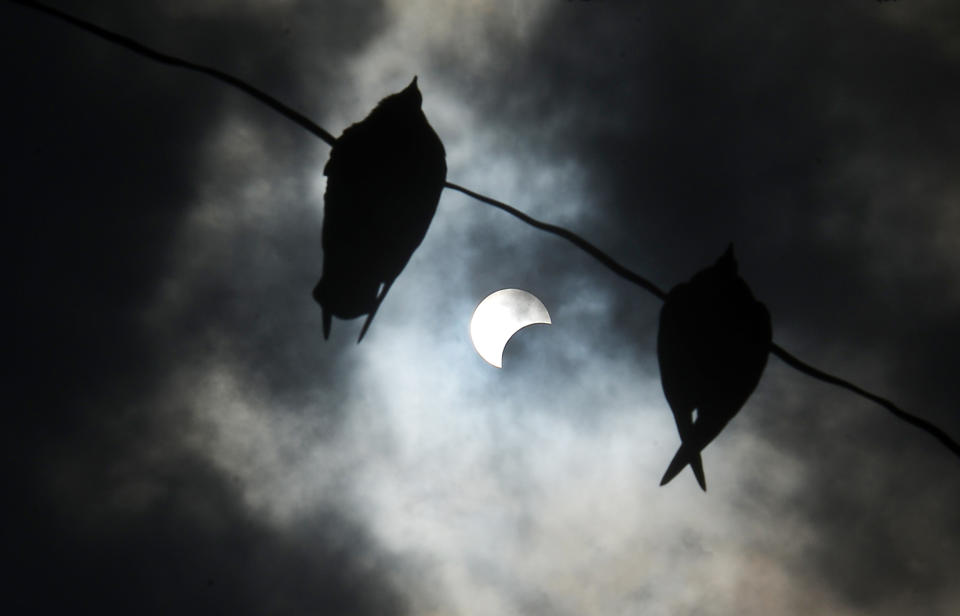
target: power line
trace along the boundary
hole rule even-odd
[[[652,282],[629,269],[619,263],[609,255],[578,235],[565,228],[540,221],[505,203],[450,182],[446,182],[445,187],[458,191],[480,201],[498,208],[534,227],[553,234],[565,239],[592,256],[609,269],[619,276],[643,288],[661,300],[666,299],[666,293]]]
[[[771,343],[771,353],[781,359],[790,366],[807,375],[822,381],[848,390],[874,402],[890,411],[896,417],[918,428],[927,432],[936,438],[956,455],[960,458],[960,445],[945,432],[930,422],[905,411],[889,400],[863,389],[848,381],[822,371],[802,361],[775,343]]]
[[[133,39],[105,29],[92,23],[32,0],[8,0],[14,3],[35,9],[87,31],[96,36],[160,63],[204,74],[238,89],[255,98],[294,122],[332,146],[337,141],[334,136],[302,114],[261,90],[234,76],[214,68],[192,62],[154,50]]]
[[[299,112],[259,89],[236,77],[214,68],[192,62],[154,50],[137,41],[33,0],[9,0],[10,2],[34,9],[66,22],[103,39],[160,63],[201,73],[234,87],[257,99],[332,146],[336,143],[336,137]],[[540,221],[505,203],[451,182],[446,182],[445,187],[462,193],[476,200],[501,209],[529,225],[565,239],[591,256],[617,275],[641,287],[661,300],[666,299],[666,293],[655,284],[619,263],[615,259],[580,236],[565,228]],[[930,422],[905,411],[889,400],[803,362],[777,344],[772,342],[770,352],[795,369],[811,377],[852,392],[882,406],[898,418],[928,433],[937,439],[955,455],[960,457],[960,445],[944,431]]]

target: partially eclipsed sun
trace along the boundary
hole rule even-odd
[[[531,293],[518,289],[504,289],[495,292],[485,298],[475,309],[470,325],[470,336],[476,351],[485,361],[498,368],[502,368],[502,355],[504,347],[513,335],[522,328],[534,324],[551,324],[551,319],[543,303]]]

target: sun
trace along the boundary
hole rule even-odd
[[[470,325],[470,336],[477,353],[488,363],[498,368],[502,368],[502,355],[504,347],[513,335],[522,328],[534,324],[551,324],[550,316],[544,304],[534,295],[526,291],[518,289],[502,289],[489,295],[478,305],[473,314]]]

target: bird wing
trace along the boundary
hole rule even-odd
[[[756,388],[766,364],[772,338],[772,331],[769,313],[764,305],[754,299],[745,282],[738,277],[734,283],[719,296],[711,299],[712,311],[707,317],[703,335],[704,343],[700,349],[701,355],[699,362],[703,365],[709,387],[709,395],[704,395],[699,414],[710,421],[718,432],[742,407]]]
[[[701,369],[695,352],[696,340],[691,338],[690,322],[696,317],[691,312],[696,309],[696,298],[688,284],[681,284],[670,291],[661,311],[658,334],[657,351],[663,389],[676,423],[681,445],[670,464],[661,481],[661,485],[666,484],[686,466],[690,465],[701,488],[707,490],[700,451],[703,447],[696,445],[693,411],[700,405],[700,393],[703,388]]]
[[[329,334],[331,315],[343,318],[353,318],[368,313],[374,308],[381,279],[377,265],[377,237],[383,233],[369,228],[369,221],[375,220],[376,196],[365,170],[365,151],[370,149],[372,136],[369,126],[359,123],[347,128],[334,146],[324,170],[327,179],[322,236],[322,246],[324,254],[322,278],[314,290],[314,296],[323,309],[325,335]]]
[[[671,290],[661,310],[657,343],[657,352],[663,390],[677,423],[678,431],[683,439],[691,424],[693,411],[698,405],[702,381],[695,351],[696,341],[691,338],[690,323],[692,319],[691,310],[691,302],[695,300],[688,284],[681,284]]]

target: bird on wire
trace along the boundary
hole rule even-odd
[[[681,444],[659,485],[668,484],[686,465],[690,466],[701,488],[706,492],[706,484],[700,452],[717,436],[742,407],[755,389],[764,370],[771,347],[772,331],[770,316],[766,307],[755,299],[748,285],[738,274],[732,243],[725,253],[711,266],[695,274],[690,281],[675,286],[668,294],[661,311],[657,343],[657,352],[663,390],[676,422]]]
[[[446,177],[445,149],[421,110],[422,96],[415,77],[406,88],[381,100],[365,119],[348,127],[333,146],[323,173],[327,176],[322,236],[323,260],[322,276],[312,292],[322,311],[324,337],[328,339],[333,316],[350,320],[367,314],[358,339],[362,340],[387,292],[425,236],[436,210]]]

